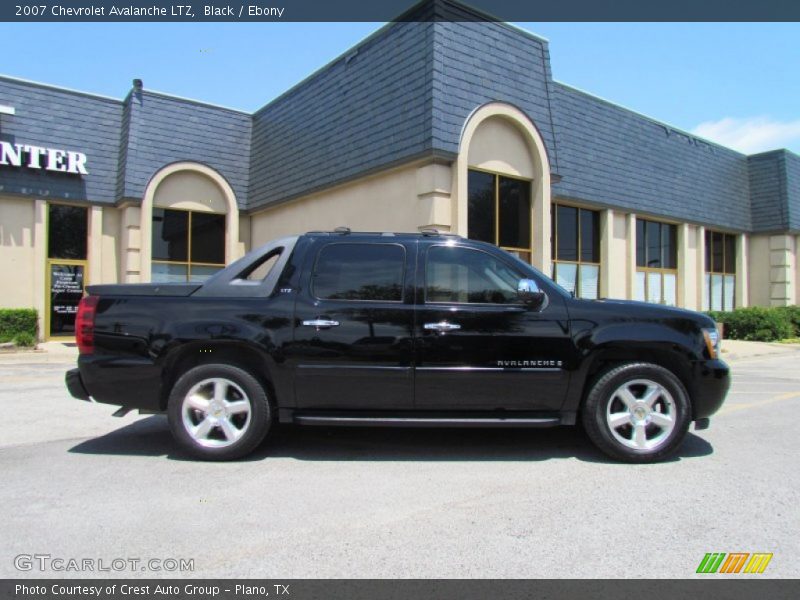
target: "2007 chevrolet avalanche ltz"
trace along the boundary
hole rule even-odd
[[[714,321],[701,313],[638,302],[576,299],[528,264],[495,246],[433,231],[417,234],[355,233],[343,228],[280,239],[255,250],[202,283],[105,285],[90,286],[77,315],[78,368],[67,372],[66,383],[73,396],[146,412],[166,412],[176,441],[195,456],[208,459],[233,459],[250,453],[269,433],[272,422],[320,425],[535,427],[582,424],[596,447],[614,458],[635,463],[661,460],[679,448],[692,421],[702,430],[722,404],[729,386],[729,367],[719,359],[719,340]]]

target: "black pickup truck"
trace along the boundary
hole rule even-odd
[[[590,439],[606,454],[628,462],[652,462],[672,454],[682,442],[693,420],[697,429],[704,429],[725,398],[729,385],[729,368],[719,357],[719,341],[714,321],[701,313],[638,302],[576,299],[530,265],[495,246],[437,232],[416,234],[356,233],[343,229],[279,239],[255,250],[202,283],[106,285],[90,286],[77,315],[78,368],[68,371],[65,381],[73,397],[121,406],[116,415],[136,409],[144,413],[166,413],[175,439],[196,457],[231,460],[251,452],[267,436],[274,421],[305,425],[497,427],[541,427],[582,423]]]

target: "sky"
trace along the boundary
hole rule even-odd
[[[557,80],[679,128],[746,153],[786,147],[800,154],[800,23],[519,23],[515,24],[549,40],[553,77]],[[256,110],[379,28],[378,23],[4,23],[0,25],[0,73],[122,99],[129,91],[133,77],[142,79],[146,88],[249,111]]]

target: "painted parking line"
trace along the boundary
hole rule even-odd
[[[717,414],[722,415],[752,408],[757,408],[766,405],[791,399],[800,398],[800,391],[793,391],[763,400],[754,402],[724,406]]]

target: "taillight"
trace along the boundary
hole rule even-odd
[[[77,344],[80,354],[92,354],[94,350],[94,331],[96,308],[100,297],[91,295],[83,297],[79,304],[75,325],[76,337]]]

